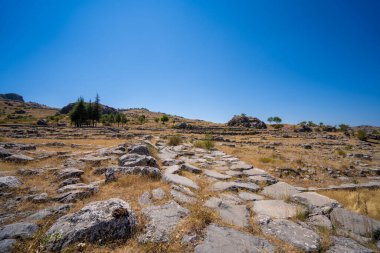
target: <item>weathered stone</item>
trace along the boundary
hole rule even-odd
[[[0,177],[0,190],[3,191],[14,189],[15,189],[19,188],[22,184],[20,180],[17,177],[13,176],[6,176],[4,177]]]
[[[94,193],[98,191],[98,187],[95,186],[91,184],[77,183],[79,184],[74,184],[68,185],[58,189],[57,192],[59,193],[63,193],[75,190],[81,190],[90,192]]]
[[[347,231],[347,235],[351,236],[351,233],[364,237],[372,238],[372,237],[380,235],[380,221],[375,220],[366,216],[361,215],[343,208],[334,208],[330,214],[330,218],[334,228],[340,230],[341,234],[345,234]]]
[[[181,185],[192,188],[197,189],[199,188],[197,184],[190,179],[186,177],[171,173],[171,171],[167,171],[167,169],[164,174],[163,179],[167,182],[168,182]]]
[[[341,252],[348,253],[370,253],[374,252],[374,251],[363,246],[359,244],[355,241],[349,238],[332,236],[332,241],[333,245],[325,252],[328,253],[343,253]]]
[[[0,240],[5,239],[28,239],[32,237],[37,231],[39,227],[35,224],[26,222],[17,222],[19,223],[15,223],[4,226],[0,228]]]
[[[16,240],[14,239],[3,239],[5,240],[0,240],[0,253],[8,253],[12,252],[12,249],[15,244],[16,244]]]
[[[160,200],[164,198],[166,194],[165,195],[165,191],[161,188],[155,188],[157,189],[153,189],[152,192],[152,197],[157,200]]]
[[[234,202],[235,201],[230,201],[227,199],[211,197],[210,199],[206,201],[205,206],[216,210],[219,214],[223,221],[230,224],[241,227],[249,227],[249,212],[246,206],[247,205],[239,205]]]
[[[265,184],[270,185],[275,183],[279,181],[278,180],[268,175],[269,176],[263,175],[256,175],[254,176],[249,176],[248,179],[251,182],[258,184]]]
[[[255,201],[253,204],[252,210],[257,214],[270,216],[272,218],[278,218],[282,219],[294,217],[297,213],[297,207],[294,205],[288,204],[281,200],[261,200],[259,201]]]
[[[120,171],[125,174],[131,174],[144,176],[148,176],[152,178],[157,178],[155,179],[161,178],[162,174],[161,175],[161,170],[156,167],[146,166],[137,166],[133,167],[120,167]]]
[[[177,157],[178,153],[171,150],[167,147],[165,147],[161,149],[158,154],[158,157],[162,160],[175,159]]]
[[[173,185],[175,184],[171,185],[171,189],[181,192],[189,196],[195,196],[195,194],[187,187],[182,186],[178,185]]]
[[[189,203],[191,204],[196,202],[196,198],[193,197],[185,194],[183,192],[172,189],[171,188],[170,192],[174,199],[179,202],[182,203]]]
[[[140,205],[143,206],[152,205],[152,203],[151,196],[149,192],[144,192],[139,198],[138,200]]]
[[[59,184],[58,188],[61,188],[67,185],[75,184],[80,183],[80,178],[68,178],[64,180]]]
[[[131,155],[132,153],[141,155],[150,156],[150,153],[148,147],[145,145],[136,145],[132,147],[128,151]]]
[[[209,177],[221,180],[230,179],[232,176],[224,174],[222,174],[213,170],[206,170],[208,169],[204,170],[204,174]]]
[[[121,166],[130,167],[141,166],[158,167],[157,161],[152,157],[143,155],[135,154],[131,153],[133,154],[128,154],[124,155],[119,158],[119,163]]]
[[[237,170],[241,171],[245,170],[249,170],[253,168],[253,166],[245,163],[243,162],[239,162],[235,164],[234,164],[229,168],[232,170]]]
[[[339,206],[339,203],[335,200],[331,199],[327,197],[314,192],[304,192],[292,195],[290,199],[295,202],[306,206],[309,210],[309,212],[316,213],[327,213],[337,206]]]
[[[166,204],[159,206],[151,206],[143,209],[142,211],[145,216],[147,216],[149,221],[145,229],[145,233],[139,237],[139,241],[143,243],[152,242],[165,242],[169,241],[171,234],[179,222],[185,217],[189,214],[189,210],[179,205],[174,201],[171,201]]]
[[[5,158],[6,161],[9,161],[17,163],[26,163],[34,160],[33,158],[25,155],[19,154],[14,154]]]
[[[3,148],[0,148],[0,158],[3,158],[1,159],[8,157],[12,155],[13,153]]]
[[[275,199],[285,199],[291,197],[292,195],[300,193],[301,192],[294,187],[286,183],[282,182],[278,182],[278,183],[265,187],[264,187],[262,192],[261,192],[263,195],[271,197]]]
[[[258,191],[260,188],[260,187],[253,183],[234,182],[217,182],[212,185],[212,190],[215,191],[224,191],[226,190],[237,191],[238,189],[247,190],[254,192]]]
[[[197,253],[219,253],[223,252],[228,253],[254,253],[275,252],[275,247],[266,240],[256,236],[227,227],[222,227],[218,225],[214,224],[210,224],[206,230],[206,236],[203,242],[197,246],[196,246],[194,251]]]
[[[84,174],[84,171],[79,169],[73,168],[67,168],[59,170],[56,173],[58,178],[62,180],[62,179],[73,178],[77,178],[81,177],[82,174]]]
[[[47,243],[46,245],[49,250],[56,252],[73,243],[86,241],[94,243],[100,241],[105,242],[120,239],[125,239],[131,236],[136,224],[136,218],[128,203],[120,199],[114,198],[108,200],[93,202],[87,205],[77,212],[72,214],[66,215],[58,219],[46,233]]]
[[[32,199],[31,197],[31,201],[34,203],[44,203],[49,201],[49,198],[47,193],[43,193],[35,195],[34,195]]]
[[[262,196],[257,194],[241,191],[243,192],[239,192],[239,198],[243,199],[241,200],[250,201],[262,200],[265,198]]]
[[[310,229],[304,227],[294,222],[289,220],[280,219],[270,220],[267,224],[261,224],[262,231],[267,234],[270,234],[284,241],[292,244],[297,247],[302,249],[307,252],[317,252],[320,248],[320,236],[316,233]]]
[[[190,172],[193,173],[198,174],[202,172],[203,171],[199,168],[189,164],[184,163],[186,164],[182,164],[181,166],[181,170],[185,170]]]
[[[324,228],[331,230],[332,228],[332,224],[329,218],[324,215],[318,214],[320,215],[315,215],[311,216],[307,219],[306,223],[314,227],[321,228],[321,227]]]
[[[62,205],[54,206],[43,209],[25,218],[26,221],[37,221],[48,218],[54,216],[59,215],[63,215],[67,213],[70,209],[72,206],[72,204],[64,204]]]
[[[117,180],[116,173],[115,169],[111,168],[108,168],[105,172],[105,183],[116,182]]]
[[[34,169],[22,168],[23,169],[19,169],[17,172],[17,174],[18,174],[22,176],[32,176],[37,175],[42,171],[38,169]]]

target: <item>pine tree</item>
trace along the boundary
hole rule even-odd
[[[88,104],[87,105],[87,109],[86,107],[87,112],[88,124],[86,125],[92,125],[93,127],[94,123],[94,118],[93,109],[94,109],[92,101],[90,100]]]
[[[122,114],[122,116],[121,120],[122,126],[127,123],[128,119],[127,121],[127,118],[125,114]]]
[[[122,118],[121,113],[117,113],[115,117],[115,121],[117,122],[119,128],[119,125],[121,121]]]
[[[82,97],[80,97],[70,113],[70,117],[71,121],[75,123],[76,127],[81,127],[86,121],[88,117],[87,116],[87,112],[84,100]]]
[[[99,122],[101,118],[101,112],[100,99],[98,94],[97,93],[95,100],[95,102],[93,108],[93,122]]]

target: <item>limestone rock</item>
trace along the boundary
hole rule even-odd
[[[65,214],[69,211],[72,206],[72,204],[64,204],[62,205],[54,206],[43,209],[25,218],[26,221],[37,221],[51,217],[54,215],[60,215],[60,216]]]
[[[213,170],[206,170],[208,169],[204,170],[204,174],[209,177],[214,178],[220,180],[230,179],[232,176],[224,174],[222,174]]]
[[[300,193],[301,192],[294,187],[284,182],[278,182],[278,183],[265,187],[264,187],[262,192],[261,192],[263,195],[271,197],[275,199],[285,199],[292,196],[292,195]]]
[[[251,201],[262,200],[265,198],[262,196],[257,194],[241,191],[243,192],[239,192],[239,198],[241,198],[242,200]]]
[[[332,228],[332,224],[329,218],[324,215],[318,214],[320,215],[314,215],[309,217],[306,221],[306,223],[310,225],[318,228],[321,227],[331,230]]]
[[[13,176],[3,176],[5,177],[0,177],[0,190],[3,191],[14,189],[15,189],[19,188],[22,184],[20,180],[17,177]]]
[[[171,173],[169,172],[171,171],[165,171],[163,178],[166,181],[172,183],[177,184],[188,187],[192,188],[197,189],[199,188],[197,184],[190,179],[186,177]]]
[[[336,200],[334,200],[320,194],[313,192],[303,192],[291,196],[291,200],[297,203],[299,203],[308,207],[309,211],[315,213],[327,213],[334,208],[340,205],[339,204]]]
[[[182,203],[189,203],[191,204],[196,202],[196,198],[195,198],[191,196],[187,195],[184,193],[183,192],[172,189],[171,188],[170,192],[174,199],[179,202]]]
[[[199,168],[189,164],[184,163],[186,164],[182,164],[181,166],[181,170],[185,170],[190,172],[193,173],[198,174],[202,172],[203,171]]]
[[[16,242],[16,240],[14,239],[3,239],[5,240],[0,240],[0,253],[8,253],[12,252],[12,249],[14,245]]]
[[[141,155],[150,156],[150,153],[148,147],[145,145],[136,145],[132,147],[131,147],[128,152],[131,154],[134,153],[132,154],[137,154]]]
[[[84,171],[79,169],[73,168],[65,168],[60,170],[56,172],[58,178],[62,180],[63,179],[73,178],[77,178],[81,177],[82,174],[84,174]]]
[[[206,236],[203,242],[197,246],[196,246],[194,251],[197,253],[222,253],[220,252],[229,253],[268,253],[275,252],[275,247],[266,240],[256,236],[227,227],[223,227],[215,224],[210,224],[206,230]]]
[[[164,198],[166,194],[165,195],[165,191],[161,188],[155,188],[157,189],[153,189],[152,192],[152,197],[157,200],[160,200]]]
[[[355,241],[349,238],[332,236],[333,245],[325,252],[328,253],[343,253],[341,252],[348,253],[372,253],[373,251],[359,244]]]
[[[20,154],[14,154],[5,158],[6,161],[9,161],[17,163],[26,163],[34,160],[34,159],[28,156]]]
[[[28,239],[32,237],[37,231],[39,227],[35,224],[26,222],[17,222],[19,223],[15,223],[4,226],[0,228],[0,240],[5,239]]]
[[[217,182],[212,185],[212,190],[215,191],[224,191],[226,190],[237,191],[238,189],[247,190],[254,192],[258,191],[260,188],[260,187],[253,183],[234,182]]]
[[[294,205],[289,204],[281,200],[258,200],[260,201],[255,201],[253,204],[252,210],[257,214],[264,215],[266,215],[272,218],[278,218],[282,219],[294,217],[297,213],[297,207]]]
[[[174,201],[171,201],[166,204],[159,206],[151,206],[143,209],[142,211],[145,216],[147,216],[149,221],[145,229],[145,233],[139,237],[139,241],[143,243],[152,242],[165,242],[169,241],[171,234],[179,222],[185,217],[189,214],[189,210],[181,206]]]
[[[86,241],[91,242],[99,242],[100,239],[103,242],[112,241],[112,240],[129,238],[132,234],[132,232],[136,225],[136,218],[128,203],[120,199],[114,198],[108,200],[93,202],[87,205],[77,212],[72,214],[66,215],[58,219],[46,233],[47,243],[47,249],[55,252],[59,251],[68,245],[78,242]]]
[[[141,166],[158,167],[157,161],[152,157],[150,156],[141,155],[132,153],[133,154],[128,154],[124,155],[119,158],[119,163],[121,166],[130,167]]]

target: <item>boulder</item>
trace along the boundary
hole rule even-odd
[[[139,175],[144,176],[142,175],[148,176],[152,178],[161,178],[161,170],[156,167],[146,166],[137,166],[133,167],[120,167],[120,171],[125,174],[130,174]]]
[[[160,200],[164,198],[166,194],[165,195],[165,191],[161,188],[155,188],[157,189],[153,189],[152,192],[152,197],[157,200]]]
[[[3,239],[5,240],[0,240],[0,253],[8,253],[12,252],[12,249],[16,242],[16,240],[14,239]]]
[[[81,179],[80,181],[80,178],[68,178],[64,180],[59,184],[58,188],[61,188],[67,185],[75,184],[80,183]]]
[[[297,215],[297,210],[298,212],[297,206],[289,204],[281,200],[258,200],[260,201],[255,201],[253,204],[252,210],[257,214],[262,215],[266,215],[272,218],[279,218],[284,219],[293,217]]]
[[[296,194],[292,195],[290,199],[295,202],[301,204],[305,206],[309,209],[309,212],[316,213],[328,213],[334,208],[339,206],[339,203],[335,200],[334,200],[322,195],[315,192],[303,192]]]
[[[0,228],[0,240],[5,239],[27,239],[32,238],[35,233],[37,232],[38,228],[39,227],[35,224],[27,222],[17,222],[19,223],[15,223],[4,226]]]
[[[39,126],[48,126],[48,124],[46,120],[42,119],[39,120],[35,123]]]
[[[64,216],[58,219],[46,233],[46,248],[54,252],[59,252],[65,247],[76,242],[81,242],[85,241],[93,243],[102,242],[106,242],[119,239],[125,239],[131,237],[134,229],[136,226],[136,217],[129,204],[121,199],[113,198],[105,201],[99,201],[90,203],[75,213]]]
[[[184,218],[190,213],[188,209],[184,208],[174,201],[171,201],[166,204],[159,206],[150,206],[143,209],[142,212],[148,219],[148,223],[146,226],[144,234],[139,237],[139,241],[142,243],[154,242],[157,243],[164,242],[168,242],[171,234],[179,222]]]
[[[318,215],[314,215],[309,217],[306,221],[306,223],[314,227],[319,228],[325,228],[331,230],[332,228],[332,224],[330,220],[327,216],[319,214]]]
[[[128,154],[124,155],[119,158],[119,164],[122,166],[126,167],[145,166],[154,167],[158,167],[157,161],[152,157],[150,156],[135,154],[131,153],[133,154]]]
[[[206,237],[202,243],[195,247],[194,252],[199,253],[219,253],[223,252],[228,253],[262,253],[266,252],[268,253],[275,252],[275,247],[266,240],[248,233],[242,232],[228,227],[224,227],[214,224],[210,224],[206,230]]]
[[[3,176],[5,177],[0,177],[0,190],[3,191],[14,189],[15,189],[19,188],[22,184],[20,180],[17,177],[13,176]]]
[[[330,218],[334,228],[338,230],[339,234],[347,235],[352,236],[352,234],[364,237],[379,239],[380,235],[380,221],[375,220],[366,216],[353,212],[343,208],[334,208],[330,214]]]
[[[150,156],[150,153],[148,147],[145,145],[136,145],[132,147],[131,147],[128,152],[131,154],[137,154],[141,155]]]
[[[277,183],[263,188],[263,189],[261,193],[266,196],[268,196],[275,199],[285,199],[291,197],[292,195],[300,193],[301,192],[294,187],[284,182],[279,182]]]
[[[289,220],[281,219],[270,220],[265,222],[261,224],[262,231],[267,234],[273,235],[279,239],[283,241],[291,244],[307,252],[318,252],[321,246],[320,243],[320,236],[312,230],[294,222]]]

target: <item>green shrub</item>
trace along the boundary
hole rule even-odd
[[[277,124],[273,125],[273,128],[276,129],[280,129],[284,127],[284,125],[282,124]]]
[[[259,159],[260,162],[265,163],[269,163],[273,161],[273,159],[271,158],[265,157],[263,157]]]
[[[338,149],[337,152],[338,155],[346,157],[344,156],[346,156],[346,152],[342,151],[344,150]]]
[[[214,148],[215,145],[212,139],[212,136],[208,135],[206,135],[205,139],[200,141],[196,141],[194,144],[195,147],[200,148],[206,149],[209,150],[213,148]]]
[[[176,135],[177,136],[173,136],[169,138],[168,145],[172,146],[176,146],[182,143],[182,138],[180,136]]]
[[[362,130],[358,130],[357,134],[357,138],[362,141],[366,141],[367,139],[367,135],[366,131]]]

